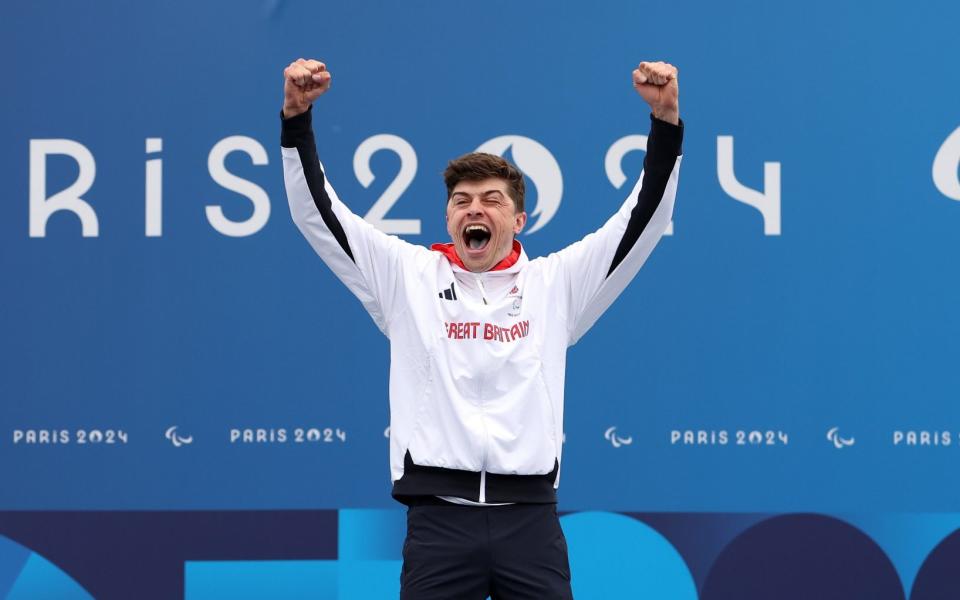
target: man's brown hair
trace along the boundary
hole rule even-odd
[[[457,184],[462,181],[480,181],[490,178],[497,178],[506,181],[509,194],[515,205],[515,213],[524,212],[524,201],[525,187],[523,174],[518,168],[502,158],[492,154],[475,152],[464,155],[449,162],[444,174],[444,178],[447,189],[447,196],[449,200]]]

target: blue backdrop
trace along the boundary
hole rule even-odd
[[[882,543],[908,593],[920,559],[960,524],[951,516],[932,530],[913,520],[960,511],[957,339],[960,285],[954,275],[960,219],[960,87],[956,74],[960,4],[885,2],[865,6],[816,0],[785,5],[756,2],[461,3],[272,1],[226,3],[14,3],[0,10],[0,38],[6,83],[0,104],[0,350],[0,511],[175,511],[392,509],[387,460],[387,343],[358,304],[311,251],[288,218],[278,150],[283,67],[298,56],[324,59],[335,79],[314,110],[318,145],[332,183],[352,209],[416,244],[445,241],[442,171],[448,159],[488,143],[517,162],[529,177],[531,225],[521,239],[532,257],[558,249],[598,227],[619,205],[641,167],[649,114],[629,82],[638,61],[666,59],[680,68],[681,114],[687,126],[674,226],[629,289],[569,355],[561,510],[702,516],[828,514],[881,540],[882,532],[926,530],[925,540]],[[698,589],[707,597],[706,575],[694,573]],[[896,552],[916,554],[905,569]]]

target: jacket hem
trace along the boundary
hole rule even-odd
[[[423,496],[454,496],[478,502],[482,473],[473,471],[424,466],[415,464],[408,450],[404,458],[404,475],[393,483],[392,496],[398,501],[407,505],[416,504]],[[508,475],[486,472],[485,501],[489,503],[557,503],[556,490],[554,486],[559,468],[559,463],[555,460],[554,468],[550,473],[539,475]]]

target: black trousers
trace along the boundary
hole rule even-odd
[[[561,529],[555,504],[517,504],[502,506],[478,507],[457,505],[433,498],[426,498],[408,507],[407,534],[403,551],[404,560],[401,577],[401,600],[483,600],[489,596],[493,600],[535,600],[572,599],[566,541]]]

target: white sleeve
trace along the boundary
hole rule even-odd
[[[311,110],[283,121],[281,139],[285,187],[293,220],[313,248],[334,273],[361,302],[382,332],[389,336],[389,325],[396,310],[405,270],[411,268],[416,258],[427,250],[381,232],[348,209],[340,200],[327,179],[317,155],[311,121]]]
[[[597,231],[547,258],[548,268],[557,270],[568,304],[568,343],[573,346],[627,286],[651,253],[671,220],[677,188],[681,155],[683,127],[652,119],[643,171],[631,194],[617,212]]]

